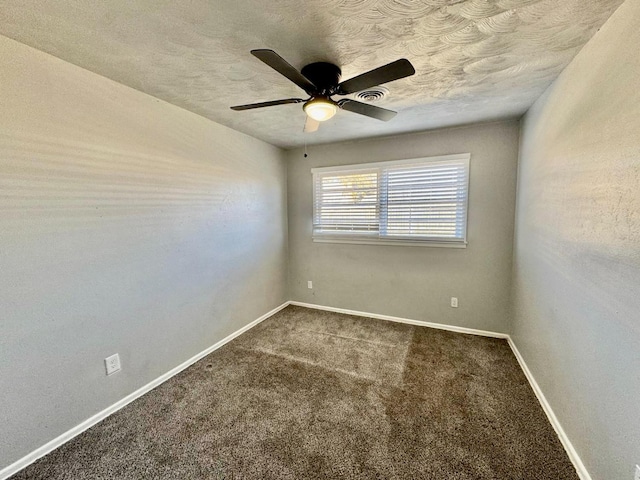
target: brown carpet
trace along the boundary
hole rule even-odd
[[[418,479],[450,480],[507,479],[558,480],[579,478],[505,341],[290,306],[14,476],[18,479]]]

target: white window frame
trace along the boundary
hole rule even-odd
[[[379,169],[379,172],[385,167],[430,163],[436,164],[441,163],[445,164],[454,161],[463,163],[466,173],[465,197],[463,201],[464,211],[464,219],[463,238],[450,240],[438,237],[425,238],[411,237],[390,238],[373,235],[343,234],[312,233],[314,242],[321,243],[365,244],[417,246],[457,248],[466,248],[467,244],[470,161],[470,153],[464,153],[450,155],[426,157],[380,162],[312,168],[313,200],[312,230],[316,217],[316,179],[318,174],[329,173],[357,173]],[[381,197],[382,182],[378,180],[378,206],[387,200]],[[384,219],[380,218],[381,224]]]

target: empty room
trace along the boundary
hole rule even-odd
[[[1,0],[0,5],[0,480],[174,479],[640,480],[640,13],[640,0],[236,0],[150,1]]]

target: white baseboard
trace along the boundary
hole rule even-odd
[[[547,400],[509,334],[468,328],[415,320],[391,316],[325,306],[294,301],[290,301],[289,304],[309,308],[366,317],[373,318],[414,325],[446,330],[461,333],[506,339],[537,398],[575,468],[580,480],[592,480],[587,470],[565,432]]]
[[[295,301],[290,301],[289,304],[303,307],[340,313],[364,317],[386,320],[394,322],[445,330],[459,333],[470,334],[481,336],[497,338],[508,339],[509,335],[504,333],[481,330],[457,326],[436,323],[386,315],[376,314],[368,312],[357,311],[320,305],[306,303]]]
[[[543,393],[521,355],[512,339],[508,334],[429,322],[371,313],[293,301],[288,301],[279,306],[238,330],[164,374],[66,432],[0,471],[0,480],[6,479],[75,437],[107,417],[166,381],[188,367],[289,305],[293,305],[320,310],[378,319],[463,333],[489,337],[506,339],[548,418],[574,466],[581,480],[592,480],[587,470],[566,434]]]
[[[511,337],[509,335],[508,342],[520,366],[529,382],[547,417],[557,434],[563,446],[575,468],[578,475],[581,480],[592,480],[590,475],[561,425],[540,387],[536,381]]]
[[[0,471],[0,480],[4,480],[11,476],[75,437],[125,406],[153,389],[201,359],[268,318],[288,306],[290,302],[286,302],[253,321],[169,371],[150,382],[112,405],[101,411],[22,458]]]

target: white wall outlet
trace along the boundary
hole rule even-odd
[[[640,465],[636,465],[635,467],[635,471],[634,480],[640,480]]]
[[[451,297],[451,307],[456,308],[458,307],[458,298],[456,297]]]
[[[307,283],[308,289],[312,289],[313,288],[313,284],[312,281],[308,281]]]
[[[106,374],[110,375],[117,372],[121,370],[121,365],[120,361],[119,354],[115,354],[104,359],[105,364]]]

